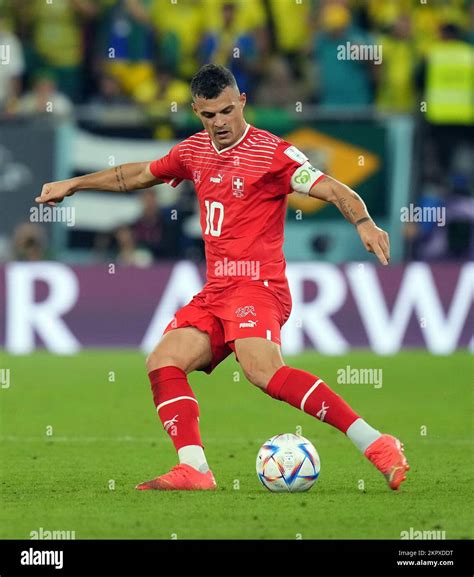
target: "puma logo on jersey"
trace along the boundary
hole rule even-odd
[[[240,323],[239,328],[252,328],[256,326],[258,322],[258,320],[249,320],[246,322]]]
[[[223,179],[223,175],[219,173],[217,177],[210,177],[210,182],[217,183],[221,183]]]

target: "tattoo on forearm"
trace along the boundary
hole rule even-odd
[[[341,198],[339,202],[341,211],[346,218],[351,222],[353,222],[356,218],[357,214],[355,210],[350,206],[345,198]]]
[[[121,192],[128,192],[128,191],[123,174],[121,165],[117,166],[119,167],[115,167],[115,173],[118,185]]]

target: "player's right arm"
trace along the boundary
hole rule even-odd
[[[123,164],[98,172],[87,174],[82,176],[60,181],[48,183],[43,186],[40,196],[36,197],[35,201],[40,204],[61,202],[65,197],[73,195],[76,192],[82,190],[96,190],[129,193],[129,191],[147,188],[164,182],[156,177],[150,170],[151,162],[124,163]]]

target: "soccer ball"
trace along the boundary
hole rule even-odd
[[[257,475],[263,485],[272,492],[301,492],[309,490],[318,478],[320,470],[320,461],[318,453],[312,443],[302,436],[289,433],[276,435],[264,443],[258,453],[256,463]]]

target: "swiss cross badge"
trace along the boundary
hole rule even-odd
[[[236,176],[232,177],[232,186],[233,194],[234,196],[239,198],[243,197],[244,193],[244,178],[242,177],[241,177]]]

